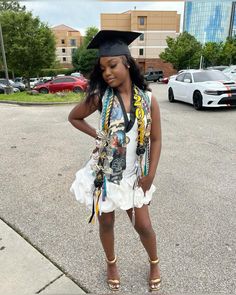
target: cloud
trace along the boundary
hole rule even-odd
[[[171,3],[161,2],[148,2],[144,1],[136,2],[107,2],[92,0],[83,1],[75,0],[66,0],[68,1],[60,0],[31,0],[26,1],[20,1],[20,3],[26,6],[27,10],[32,11],[33,15],[38,16],[44,22],[48,23],[49,26],[64,24],[79,30],[83,35],[87,27],[94,26],[100,28],[100,13],[121,13],[128,10],[133,10],[135,6],[137,10],[177,10],[180,14],[183,10],[183,3],[169,2]]]

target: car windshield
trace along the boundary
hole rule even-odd
[[[223,73],[230,73],[232,71],[236,71],[236,66],[231,66],[233,67],[227,67],[224,71],[223,69]]]
[[[193,73],[194,82],[200,82],[211,81],[226,80],[230,80],[230,78],[229,78],[221,72],[219,71],[209,71],[205,72],[201,72]]]

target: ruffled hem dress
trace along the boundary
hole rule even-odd
[[[100,214],[111,212],[117,209],[127,210],[134,207],[139,208],[150,203],[153,194],[156,189],[156,187],[152,184],[151,188],[147,191],[145,195],[141,187],[134,186],[137,179],[136,171],[137,161],[136,153],[138,128],[137,120],[136,119],[132,129],[125,134],[129,139],[126,149],[126,168],[123,172],[123,177],[119,184],[107,181],[106,186],[107,191],[105,202],[100,197],[99,204],[99,208]],[[91,157],[84,167],[76,173],[76,177],[69,190],[75,195],[76,200],[83,204],[85,204],[87,208],[91,210],[93,205],[93,195],[95,174],[92,168],[96,161]]]

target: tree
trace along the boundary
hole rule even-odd
[[[205,60],[205,67],[209,66],[213,66],[220,65],[222,60],[223,46],[223,42],[218,43],[216,42],[207,42],[204,46],[202,52],[202,54]]]
[[[222,50],[222,54],[223,58],[222,59],[224,64],[228,65],[235,64],[236,64],[236,37],[228,37],[224,45]]]
[[[165,51],[160,54],[160,58],[165,61],[171,63],[176,70],[191,68],[195,68],[199,66],[199,64],[201,53],[202,47],[201,43],[196,40],[195,37],[186,32],[183,32],[175,39],[171,37],[167,37],[166,41],[168,46],[165,50]]]
[[[22,76],[26,77],[28,79],[33,76],[37,75],[40,69],[49,67],[55,61],[55,38],[52,32],[47,25],[41,22],[38,17],[33,17],[31,12],[23,12],[5,11],[0,14],[0,21],[2,25],[3,36],[5,45],[6,56],[9,69],[15,72],[20,72]]]
[[[92,69],[97,59],[97,50],[91,49],[86,49],[86,48],[90,41],[91,41],[98,31],[99,30],[95,27],[89,27],[86,31],[86,35],[85,35],[83,43],[74,53],[72,57],[72,63],[75,68],[75,69],[80,71],[84,74],[88,74]]]
[[[25,11],[26,9],[26,7],[24,6],[20,6],[19,2],[18,1],[6,0],[0,0],[0,12],[8,10],[13,11],[17,11],[17,12],[21,11]]]

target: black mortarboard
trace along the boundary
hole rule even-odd
[[[106,56],[111,56],[130,55],[130,52],[128,46],[130,44],[138,37],[142,34],[138,32],[125,31],[109,30],[100,30],[95,36],[89,44],[88,43],[87,49],[99,49],[99,57]]]

